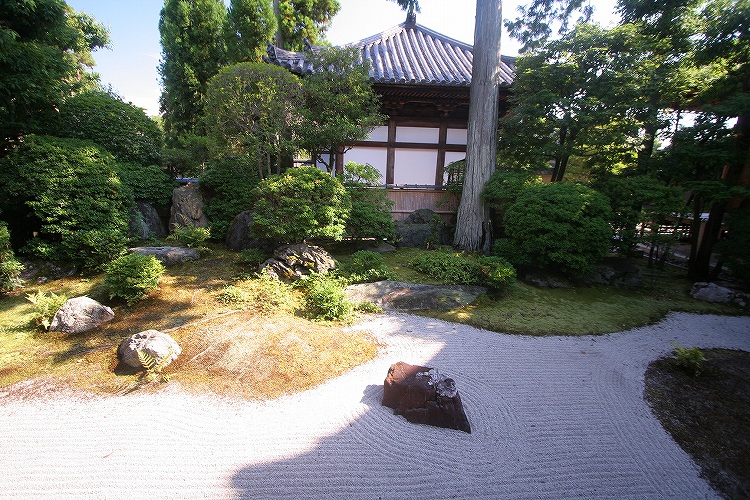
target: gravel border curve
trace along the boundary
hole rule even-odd
[[[187,394],[179,389],[179,375],[158,394],[134,394],[118,397],[90,397],[73,394],[53,394],[38,400],[15,399],[12,387],[0,390],[0,498],[394,498],[718,498],[717,493],[700,477],[698,467],[660,425],[643,398],[644,373],[649,362],[672,351],[671,340],[688,347],[720,347],[750,350],[750,318],[673,313],[655,325],[602,336],[570,337],[532,337],[500,334],[453,323],[399,313],[372,315],[353,327],[372,332],[384,344],[379,357],[312,390],[266,402],[241,401]],[[456,380],[473,434],[412,424],[379,404],[387,368],[396,361],[432,366]]]

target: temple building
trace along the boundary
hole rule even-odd
[[[414,16],[409,16],[405,23],[346,46],[359,48],[360,58],[370,62],[370,76],[375,92],[381,97],[381,113],[387,116],[387,123],[373,129],[367,139],[353,144],[335,159],[338,171],[348,162],[368,163],[379,170],[394,202],[394,218],[398,220],[417,208],[429,208],[447,216],[455,212],[457,200],[445,193],[443,186],[446,179],[445,166],[466,157],[467,125],[473,54],[473,47],[417,24]],[[306,57],[309,52],[292,52],[270,45],[267,60],[300,75],[314,71]],[[507,111],[507,99],[514,76],[516,58],[503,56],[500,68],[501,78],[500,117]]]

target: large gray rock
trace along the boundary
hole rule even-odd
[[[208,221],[203,211],[204,204],[203,197],[198,184],[192,183],[174,189],[172,199],[171,215],[169,223],[170,230],[176,225],[184,227],[207,227]]]
[[[388,281],[379,281],[381,282],[351,285],[345,289],[346,297],[355,302],[371,302],[383,309],[409,311],[414,310],[425,310],[448,311],[467,306],[472,303],[481,295],[487,292],[486,287],[457,285],[449,286],[439,286]]]
[[[198,249],[178,246],[159,246],[157,247],[137,247],[129,248],[128,251],[132,253],[138,253],[144,255],[152,255],[163,264],[168,267],[188,261],[197,260],[201,257]]]
[[[138,369],[145,368],[142,364],[138,355],[138,351],[142,351],[149,354],[156,362],[156,364],[165,367],[176,359],[181,354],[182,350],[180,346],[167,334],[156,330],[147,330],[135,334],[123,340],[118,348],[118,357],[121,363],[132,368]]]
[[[49,330],[67,333],[81,333],[93,329],[114,318],[114,314],[111,308],[107,307],[88,297],[83,296],[70,299],[66,301],[53,317]]]
[[[337,267],[335,260],[327,251],[320,247],[303,244],[294,244],[280,247],[274,251],[274,257],[260,265],[259,271],[267,274],[286,283],[296,281],[313,273],[323,274]]]
[[[723,287],[714,283],[704,282],[696,282],[691,289],[690,295],[697,300],[718,303],[730,303],[738,305],[745,308],[750,300],[750,296],[727,287]]]
[[[240,213],[233,219],[228,229],[225,241],[228,249],[235,251],[239,251],[247,249],[254,248],[270,251],[279,244],[271,240],[255,237],[252,232],[251,227],[253,222],[251,209]]]
[[[159,215],[155,208],[146,202],[136,201],[136,208],[131,212],[130,223],[130,232],[140,239],[161,238],[167,235],[166,231]]]

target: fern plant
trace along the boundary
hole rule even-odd
[[[169,382],[171,378],[172,374],[165,374],[163,371],[171,361],[174,349],[170,348],[167,354],[160,360],[145,350],[141,349],[136,350],[136,353],[141,364],[145,369],[144,377],[151,381],[159,381],[163,383]]]
[[[48,330],[55,314],[67,300],[67,296],[63,293],[57,294],[50,292],[48,296],[44,291],[38,291],[35,293],[26,295],[26,299],[34,305],[34,311],[33,320],[37,326]]]
[[[706,360],[706,359],[702,351],[696,347],[688,348],[681,346],[675,342],[671,342],[675,348],[673,352],[676,357],[678,365],[696,377],[700,375],[703,369],[702,365]]]

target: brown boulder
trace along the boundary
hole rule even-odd
[[[433,368],[399,362],[390,366],[385,382],[382,405],[392,408],[395,415],[403,415],[409,422],[425,424],[440,427],[453,429],[471,433],[471,428],[463,408],[461,398],[452,379],[441,374]]]

